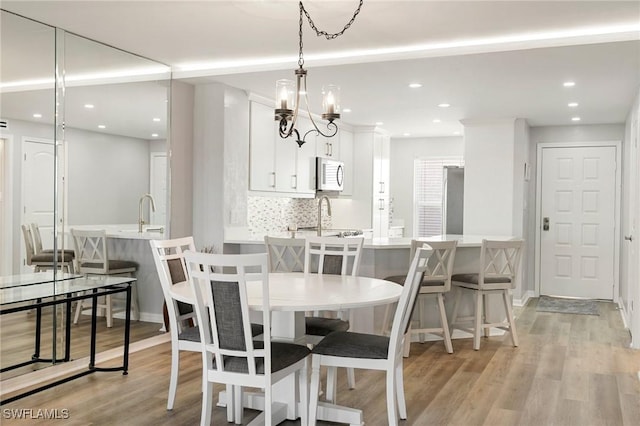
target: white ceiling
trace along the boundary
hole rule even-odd
[[[384,1],[366,0],[359,16],[343,36],[331,41],[316,37],[305,21],[304,26],[304,47],[310,98],[319,111],[321,84],[336,83],[342,87],[342,106],[353,110],[343,114],[343,120],[353,124],[371,125],[379,121],[395,137],[407,132],[414,136],[446,136],[462,130],[459,120],[515,117],[527,119],[530,125],[572,125],[572,116],[581,116],[580,124],[623,123],[640,85],[640,1],[539,1],[481,2]],[[174,76],[193,82],[218,81],[272,98],[276,79],[292,77],[297,64],[298,2],[265,0],[261,1],[43,1],[1,1],[2,8],[173,66]],[[340,30],[357,7],[357,0],[328,1],[306,0],[305,5],[320,28],[332,32]],[[561,86],[567,79],[577,82],[573,89]],[[407,88],[412,81],[424,84],[420,89]],[[578,108],[568,108],[567,102],[579,102]],[[437,108],[443,102],[451,104],[450,108]]]

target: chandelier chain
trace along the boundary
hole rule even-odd
[[[301,0],[299,3],[300,12],[299,27],[299,56],[298,65],[302,68],[304,64],[303,51],[303,40],[302,42],[303,35],[302,31],[303,21],[303,14],[305,15],[311,27],[315,32],[317,36],[324,36],[328,40],[334,39],[344,34],[354,22],[362,7],[364,0],[360,0],[357,8],[349,21],[342,30],[336,33],[330,33],[318,29],[307,10],[306,10]]]

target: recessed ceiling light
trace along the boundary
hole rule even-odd
[[[570,102],[569,104],[568,102],[568,107],[577,107],[579,104],[576,102]]]
[[[379,121],[375,123],[375,125],[380,126],[381,126],[385,123],[383,122]]]
[[[563,86],[566,87],[571,87],[575,86],[575,82],[571,81],[567,81],[563,83]]]
[[[349,108],[343,108],[342,112],[349,113],[353,111]]]
[[[87,109],[93,109],[94,107],[94,105],[92,104],[86,104],[83,106]]]
[[[407,137],[412,135],[409,133],[405,133],[407,132],[403,133],[403,136]]]
[[[579,121],[582,119],[579,117],[572,117],[571,120],[574,121]]]
[[[152,137],[156,137],[160,136],[156,133],[151,134]]]
[[[155,122],[159,122],[162,120],[159,118],[153,118],[153,121]]]
[[[98,125],[98,128],[100,129],[104,129],[107,127],[104,125]]]
[[[435,123],[439,123],[442,121],[439,119],[433,119],[432,122]]]
[[[42,114],[38,113],[34,113],[33,116],[35,118],[42,118]]]
[[[422,84],[418,83],[410,83],[409,86],[411,88],[418,88],[422,87]]]
[[[438,104],[438,107],[442,108],[446,108],[450,107],[450,104],[446,103],[442,103]]]

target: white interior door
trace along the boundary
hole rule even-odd
[[[540,294],[584,298],[613,299],[615,279],[614,266],[615,257],[616,207],[616,161],[617,155],[615,146],[577,147],[550,147],[542,149],[541,163],[540,214]]]
[[[157,152],[151,154],[150,181],[150,192],[154,199],[155,211],[152,211],[150,215],[150,224],[155,225],[166,226],[167,196],[167,157],[166,153],[161,153]]]
[[[53,141],[37,140],[24,140],[23,145],[22,188],[23,211],[21,224],[37,223],[41,232],[43,247],[53,248],[54,204],[54,146]],[[22,241],[22,257],[24,260],[24,241]]]

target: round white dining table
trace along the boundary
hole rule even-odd
[[[296,273],[269,273],[269,298],[272,315],[272,339],[277,340],[286,340],[304,343],[305,327],[305,311],[324,310],[339,310],[371,307],[396,302],[400,297],[403,287],[395,283],[370,277]],[[318,420],[351,424],[361,424],[363,420],[362,410],[321,402],[318,408]],[[294,421],[299,415],[296,393],[297,381],[292,377],[277,383],[274,387],[274,399],[287,405],[285,417]],[[176,299],[186,303],[194,303],[194,298],[190,281],[174,284],[171,290]],[[250,282],[247,286],[249,304],[252,309],[262,310],[262,288],[260,282]],[[248,408],[260,408],[259,396],[246,395],[244,405]],[[218,405],[226,405],[226,393],[220,392]]]

